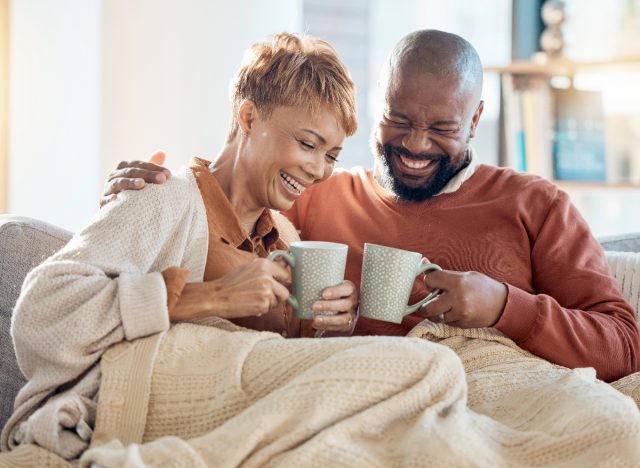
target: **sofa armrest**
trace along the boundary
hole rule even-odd
[[[605,255],[607,259],[612,274],[617,281],[623,295],[636,312],[636,319],[640,325],[639,309],[640,309],[640,252],[627,252],[605,251]]]
[[[23,282],[28,272],[66,244],[73,234],[67,231],[37,220],[25,217],[12,215],[0,215],[0,396],[0,430],[12,412],[16,394],[26,381],[18,368],[10,333],[11,316]]]

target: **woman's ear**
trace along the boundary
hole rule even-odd
[[[257,110],[256,106],[254,102],[250,100],[244,100],[240,105],[238,111],[238,116],[237,116],[239,128],[243,135],[248,135],[252,127],[257,116]]]

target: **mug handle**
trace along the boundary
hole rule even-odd
[[[418,302],[413,305],[407,307],[403,314],[405,316],[414,312],[420,308],[423,305],[431,300],[435,297],[440,293],[440,289],[434,289],[424,298]],[[436,264],[430,263],[422,263],[419,268],[418,272],[416,276],[425,272],[430,271],[442,271],[442,268]]]
[[[267,258],[269,261],[273,261],[280,257],[284,259],[287,264],[292,268],[296,267],[295,266],[295,257],[287,251],[283,250],[277,250],[270,252]],[[287,301],[291,306],[295,310],[299,309],[299,304],[296,298],[291,294],[287,299]]]

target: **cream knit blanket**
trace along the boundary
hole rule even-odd
[[[466,330],[425,322],[414,329],[409,338],[369,337],[285,340],[274,334],[247,331],[222,320],[214,320],[207,326],[183,324],[172,327],[169,332],[113,346],[102,359],[103,376],[92,448],[83,454],[80,466],[121,466],[356,466],[638,466],[640,462],[640,412],[634,401],[596,379],[592,369],[569,370],[543,361],[519,349],[510,340],[491,330]],[[14,462],[47,464],[61,461],[30,445],[12,452]]]

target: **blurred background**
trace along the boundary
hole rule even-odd
[[[373,0],[55,0],[0,0],[0,211],[38,218],[76,232],[95,213],[106,176],[120,160],[145,159],[158,148],[168,152],[168,168],[177,169],[195,155],[213,160],[221,146],[229,121],[228,82],[239,64],[246,47],[277,31],[307,32],[330,41],[347,64],[358,87],[359,131],[348,140],[340,160],[343,167],[374,165],[368,146],[375,104],[377,75],[384,58],[399,38],[416,29],[435,28],[459,34],[475,45],[485,66],[484,111],[474,144],[482,162],[509,166],[554,180],[574,201],[597,236],[640,231],[640,0]]]

